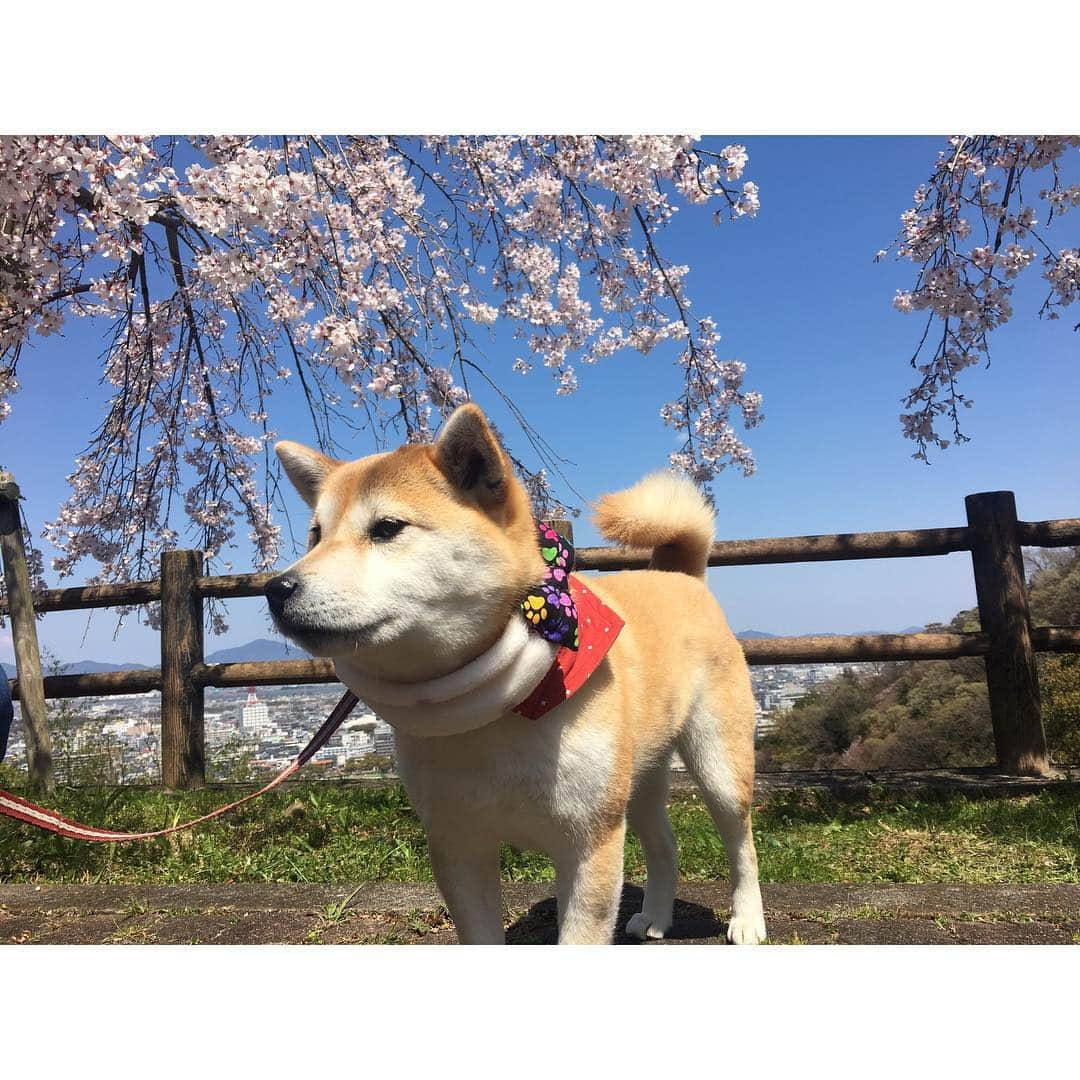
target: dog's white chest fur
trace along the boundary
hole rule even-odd
[[[578,703],[573,699],[537,720],[511,713],[477,731],[446,737],[415,737],[399,732],[397,743],[400,770],[415,810],[430,830],[482,830],[487,837],[556,854],[595,811],[597,796],[608,786],[615,756],[610,728],[584,724]]]
[[[339,678],[362,700],[400,733],[418,736],[442,738],[486,727],[525,699],[553,665],[558,647],[527,631],[523,620],[514,617],[495,646],[456,673],[421,684],[396,684],[381,682],[366,673],[347,657],[335,659],[335,667]]]

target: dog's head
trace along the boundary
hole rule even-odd
[[[312,511],[307,554],[266,585],[265,592],[277,628],[308,651],[321,656],[369,660],[373,668],[398,677],[432,677],[472,658],[496,639],[530,584],[543,574],[528,497],[479,407],[468,403],[455,411],[432,446],[411,445],[344,464],[294,442],[279,442],[275,448],[288,476]]]

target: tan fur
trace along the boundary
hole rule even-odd
[[[703,578],[714,536],[713,513],[690,481],[670,473],[658,472],[646,477],[633,487],[621,492],[604,496],[597,504],[594,519],[602,535],[618,544],[633,547],[654,549],[651,564],[652,569],[676,571]]]
[[[624,545],[654,548],[654,569],[586,578],[587,584],[626,624],[601,666],[581,691],[537,721],[507,712],[495,721],[458,734],[432,737],[397,728],[399,766],[414,807],[428,832],[433,868],[464,942],[501,942],[503,930],[499,901],[498,852],[501,841],[549,853],[556,864],[561,942],[598,942],[611,940],[622,878],[622,846],[628,814],[645,847],[649,873],[644,909],[628,926],[637,937],[660,936],[670,927],[676,857],[664,806],[670,756],[677,748],[700,787],[729,852],[734,894],[729,939],[750,944],[765,938],[749,817],[754,772],[753,741],[754,702],[743,652],[703,579],[712,533],[712,512],[690,483],[657,473],[629,490],[601,498],[595,519],[603,534]],[[326,514],[321,544],[289,570],[320,579],[344,561],[362,581],[370,542],[357,532],[365,517],[349,507],[384,504],[416,521],[417,537],[401,541],[400,558],[408,558],[409,543],[429,543],[445,534],[447,559],[461,536],[484,546],[485,601],[480,599],[470,640],[431,641],[431,628],[404,630],[396,640],[353,651],[348,661],[418,682],[455,671],[489,646],[541,569],[525,492],[509,472],[496,501],[454,488],[461,471],[440,460],[439,443],[432,448],[409,447],[329,471],[315,514]]]

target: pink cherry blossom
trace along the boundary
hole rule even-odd
[[[925,313],[924,330],[911,361],[920,379],[907,395],[901,421],[904,435],[917,443],[915,458],[926,461],[928,446],[944,447],[969,439],[961,430],[960,410],[971,407],[972,401],[958,390],[958,379],[964,369],[989,359],[989,333],[1013,316],[1012,297],[1016,277],[1038,261],[1050,288],[1039,314],[1052,320],[1078,298],[1080,251],[1074,247],[1054,250],[1044,238],[1044,226],[1080,202],[1080,185],[1062,186],[1059,165],[1080,147],[1079,136],[955,136],[940,155],[931,178],[915,191],[914,206],[901,214],[901,229],[890,249],[919,266],[913,289],[897,292],[892,304],[903,313]],[[1045,178],[1037,196],[1046,206],[1041,211],[1025,201],[1040,180]]]
[[[705,484],[730,463],[751,473],[754,457],[735,431],[761,422],[761,395],[743,389],[744,364],[721,356],[714,321],[690,313],[689,270],[661,254],[660,233],[682,203],[719,205],[718,219],[751,216],[759,210],[758,188],[743,176],[749,155],[739,144],[712,153],[691,136],[307,137],[20,136],[0,138],[0,422],[17,401],[19,363],[34,362],[69,317],[96,319],[106,344],[102,374],[114,396],[68,478],[72,493],[46,528],[61,578],[87,557],[99,564],[95,582],[154,576],[160,552],[185,542],[203,547],[211,567],[227,568],[237,544],[249,545],[259,569],[276,563],[282,540],[274,509],[277,476],[269,466],[275,391],[293,385],[305,394],[318,446],[348,456],[352,431],[369,430],[379,445],[428,441],[441,419],[477,390],[503,392],[507,375],[549,371],[556,396],[576,393],[580,366],[611,362],[621,351],[673,345],[683,389],[659,414],[682,440],[670,463]],[[538,511],[561,511],[550,477],[559,464],[523,417],[520,455],[507,446]],[[505,323],[521,343],[504,366],[485,357],[483,341]]]

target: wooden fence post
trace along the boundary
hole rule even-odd
[[[205,779],[204,692],[192,677],[193,666],[204,662],[203,632],[203,604],[197,583],[203,567],[203,552],[194,550],[164,551],[161,560],[161,764],[163,785],[172,789],[188,789],[204,786]]]
[[[572,543],[573,543],[573,525],[571,521],[567,519],[547,519],[543,523],[549,526]]]
[[[16,664],[20,710],[26,748],[29,778],[32,786],[37,792],[50,793],[55,790],[55,778],[31,588],[22,537],[21,517],[19,509],[19,489],[11,473],[4,471],[0,473],[0,547]]]
[[[1008,491],[968,494],[965,502],[972,543],[972,557],[981,629],[990,636],[990,650],[985,657],[986,675],[998,762],[1004,772],[1017,775],[1045,776],[1051,773],[1041,715],[1041,703],[1021,549],[1014,494]]]

